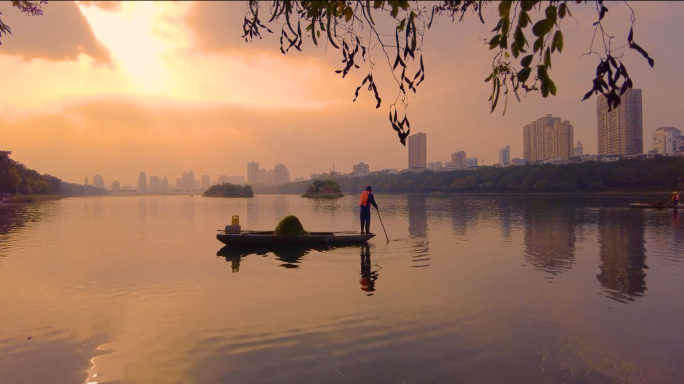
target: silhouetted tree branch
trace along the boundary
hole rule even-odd
[[[502,114],[506,114],[508,95],[511,90],[520,102],[519,92],[540,92],[543,97],[556,96],[557,88],[549,73],[552,66],[552,56],[562,54],[564,41],[561,25],[566,18],[574,18],[569,7],[582,5],[582,1],[504,1],[496,3],[489,1],[442,1],[430,4],[405,1],[274,1],[262,2],[250,0],[243,25],[245,41],[250,41],[255,37],[262,38],[262,30],[273,33],[265,24],[281,23],[280,48],[283,55],[293,48],[301,52],[303,42],[309,38],[317,47],[322,41],[343,53],[342,68],[334,72],[344,77],[365,62],[368,56],[367,75],[355,92],[354,102],[363,86],[374,93],[378,109],[382,102],[373,74],[375,64],[370,58],[372,52],[379,44],[398,87],[398,96],[389,107],[389,120],[403,145],[410,132],[410,124],[406,112],[409,102],[409,91],[415,92],[426,76],[422,52],[423,34],[441,17],[462,21],[466,15],[474,15],[484,24],[483,8],[496,5],[499,18],[486,44],[490,50],[496,50],[492,64],[492,71],[484,81],[492,83],[491,113],[497,108],[501,94],[506,99]],[[636,18],[632,9],[630,19],[632,27],[624,45],[612,48],[613,37],[604,29],[603,22],[608,10],[603,0],[597,0],[589,3],[595,6],[598,19],[594,24],[595,32],[587,55],[597,55],[599,62],[591,91],[586,94],[583,100],[600,93],[608,99],[609,109],[620,105],[622,94],[634,85],[622,60],[621,49],[628,47],[637,51],[653,66],[655,61],[634,41],[633,26]],[[392,35],[379,33],[374,17],[389,15],[396,24]],[[598,34],[603,45],[601,52],[594,51],[594,44]],[[260,13],[263,3],[268,3],[267,21]],[[363,34],[364,28],[370,29],[367,38]],[[534,41],[531,46],[527,38],[533,36]],[[535,21],[531,16],[542,16]]]

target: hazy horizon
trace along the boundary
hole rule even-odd
[[[14,34],[1,37],[0,68],[6,75],[3,81],[4,96],[0,108],[0,150],[13,151],[12,158],[40,172],[79,184],[97,174],[102,175],[108,188],[115,179],[123,185],[135,186],[139,172],[168,178],[171,183],[191,168],[197,176],[246,176],[247,162],[257,161],[263,169],[285,163],[293,179],[326,172],[334,166],[339,172],[350,173],[353,165],[364,161],[373,170],[407,167],[407,147],[402,146],[387,121],[387,108],[397,93],[381,50],[374,51],[375,75],[384,104],[376,111],[373,96],[364,89],[353,104],[354,91],[366,74],[365,65],[342,80],[334,71],[342,67],[337,53],[306,44],[303,52],[279,53],[278,31],[250,44],[241,39],[245,3],[138,3],[52,2],[43,6],[44,17],[27,17],[3,1],[0,11]],[[489,165],[498,162],[498,149],[510,145],[512,158],[522,158],[522,127],[548,113],[572,122],[575,141],[582,141],[585,153],[596,153],[596,98],[580,102],[590,87],[598,59],[590,56],[580,57],[590,44],[596,12],[591,6],[571,6],[578,25],[573,20],[564,23],[565,49],[560,57],[555,56],[551,75],[558,87],[558,96],[545,99],[532,92],[519,103],[511,96],[505,116],[501,117],[501,108],[490,115],[489,86],[483,82],[491,67],[492,52],[482,45],[496,19],[492,6],[486,10],[484,26],[472,16],[462,23],[442,19],[426,33],[424,50],[426,78],[416,94],[410,94],[411,133],[427,133],[428,162],[450,161],[451,152],[463,151]],[[657,127],[674,126],[684,130],[678,91],[684,84],[677,71],[683,56],[677,39],[684,30],[678,17],[684,9],[683,3],[631,3],[636,13],[635,40],[656,60],[653,70],[636,51],[623,51],[635,87],[643,91],[644,152],[651,149],[651,135]],[[606,24],[621,46],[629,28],[629,9],[623,4],[611,4]]]

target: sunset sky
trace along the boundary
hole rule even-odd
[[[1,19],[12,28],[13,35],[0,37],[0,150],[11,150],[15,159],[36,170],[78,183],[101,173],[108,188],[113,180],[133,186],[140,171],[174,180],[187,170],[210,175],[246,175],[246,162],[258,161],[264,169],[283,162],[290,170],[293,178],[327,171],[334,165],[338,171],[350,172],[353,164],[363,161],[370,164],[371,170],[407,167],[407,148],[401,145],[387,121],[387,108],[397,93],[381,50],[372,52],[383,105],[376,111],[373,96],[364,89],[353,104],[354,91],[368,71],[364,66],[342,79],[334,71],[341,68],[341,53],[307,44],[303,52],[279,53],[279,28],[262,40],[246,43],[241,37],[245,3],[143,2],[117,3],[81,2],[52,2],[43,6],[44,17],[28,17],[11,8],[10,2],[0,2]],[[413,132],[427,133],[428,161],[450,161],[450,153],[461,150],[490,164],[498,160],[498,149],[510,144],[513,157],[522,157],[522,126],[548,113],[572,121],[576,140],[582,140],[586,153],[596,153],[595,98],[581,103],[582,96],[590,89],[598,58],[579,56],[588,50],[596,17],[593,7],[572,5],[571,9],[576,20],[564,19],[565,50],[554,59],[551,75],[558,87],[558,96],[545,99],[530,93],[519,103],[511,97],[505,117],[499,110],[489,114],[489,85],[482,81],[490,73],[492,53],[482,44],[498,18],[491,7],[485,11],[486,26],[470,16],[463,24],[444,19],[426,33],[423,49],[427,79],[411,97],[409,112]],[[631,3],[636,13],[635,39],[656,61],[654,70],[634,51],[626,50],[624,59],[637,88],[643,89],[644,151],[651,150],[650,134],[660,126],[684,127],[681,92],[684,82],[681,74],[684,3]],[[629,8],[622,3],[609,3],[608,26],[618,45],[624,45],[629,28]]]

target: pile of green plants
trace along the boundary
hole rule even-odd
[[[309,186],[307,190],[302,196],[308,198],[334,198],[345,197],[341,190],[341,188],[337,181],[330,179],[326,180],[316,180],[313,184]]]
[[[278,225],[275,230],[275,235],[280,236],[296,236],[309,235],[308,231],[305,231],[301,223],[297,217],[292,215],[290,215],[283,218]]]
[[[655,207],[659,209],[663,209],[667,207],[666,203],[665,203],[662,201],[656,201],[654,204]]]
[[[205,191],[204,196],[209,197],[219,197],[250,198],[254,197],[254,193],[252,187],[249,185],[242,186],[234,184],[226,183],[222,183],[211,187]]]

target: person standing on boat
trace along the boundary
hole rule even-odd
[[[679,205],[679,193],[677,192],[673,192],[673,196],[671,200],[673,203],[674,207],[678,207]]]
[[[378,207],[374,199],[371,186],[367,186],[365,191],[361,193],[359,202],[360,210],[361,234],[364,234],[364,224],[365,226],[365,234],[371,234],[370,230],[371,204],[377,211]]]

